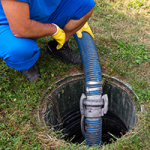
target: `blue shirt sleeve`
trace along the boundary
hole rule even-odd
[[[25,2],[29,4],[30,17],[33,21],[34,20],[45,23],[49,18],[54,11],[56,10],[59,5],[61,1],[62,0],[18,0],[16,1]],[[1,2],[0,0],[0,24],[8,24],[8,22],[2,7]]]

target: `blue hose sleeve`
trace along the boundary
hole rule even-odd
[[[102,80],[100,63],[98,54],[93,40],[90,34],[86,32],[82,32],[82,37],[80,40],[75,33],[74,37],[75,39],[79,48],[82,60],[83,67],[85,80],[85,93],[88,98],[89,95],[91,99],[91,97],[96,97],[97,95],[98,99],[102,94],[102,84],[100,84]],[[85,140],[86,144],[90,146],[90,147],[94,145],[98,145],[101,143],[102,139],[102,118],[100,117],[94,120],[85,118]],[[90,83],[89,85],[89,81]]]
[[[95,121],[91,120],[86,120],[85,118],[85,143],[90,147],[94,145],[98,145],[101,144],[102,138],[102,118],[98,119],[100,120],[93,120]]]
[[[82,37],[80,40],[75,33],[74,36],[74,37],[76,41],[79,48],[82,60],[83,67],[85,80],[85,88],[92,88],[91,85],[86,84],[86,82],[91,81],[95,81],[97,82],[102,81],[101,72],[99,57],[96,49],[95,44],[91,36],[86,32],[82,32]],[[98,88],[98,90],[94,91],[92,90],[91,92],[89,89],[88,93],[86,90],[85,92],[86,96],[89,96],[102,95],[102,84],[98,85],[94,85],[93,84],[94,88]]]

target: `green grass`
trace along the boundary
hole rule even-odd
[[[138,119],[137,125],[129,132],[116,142],[106,146],[89,148],[82,144],[78,145],[63,141],[57,138],[57,133],[52,129],[48,130],[40,121],[39,123],[37,112],[42,102],[43,97],[52,83],[55,88],[55,81],[70,75],[83,72],[82,66],[78,65],[74,66],[65,64],[59,60],[55,59],[44,53],[44,50],[51,37],[42,38],[38,40],[38,44],[40,47],[41,54],[38,62],[41,75],[41,79],[36,82],[29,82],[24,78],[20,72],[8,67],[0,58],[0,149],[5,150],[36,149],[34,150],[55,149],[65,150],[76,149],[91,149],[95,150],[99,149],[130,150],[128,149],[139,150],[148,150],[150,146],[150,89],[150,29],[149,31],[150,23],[150,4],[149,0],[94,0],[97,2],[92,16],[89,20],[89,24],[96,38],[94,39],[101,63],[102,73],[117,77],[117,78],[126,82],[132,86],[134,92],[138,95],[139,99],[136,103]],[[73,37],[70,40],[70,45],[76,53],[79,53],[78,49]],[[138,105],[143,105],[148,110],[141,113]]]

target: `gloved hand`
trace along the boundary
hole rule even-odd
[[[88,24],[87,21],[82,28],[76,32],[78,38],[82,38],[82,32],[85,32],[89,33],[92,37],[93,39],[94,37],[94,36],[91,29]]]
[[[54,24],[57,28],[56,34],[55,32],[52,36],[58,43],[58,44],[56,48],[57,50],[63,47],[63,44],[64,46],[66,36],[64,31],[59,27],[55,24]]]

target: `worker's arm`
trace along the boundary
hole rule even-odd
[[[45,36],[49,36],[55,34],[57,30],[57,28],[54,24],[42,23],[32,20],[30,18],[29,6],[28,3],[23,2],[14,0],[1,0],[2,6],[4,10],[6,16],[10,26],[11,30],[16,37],[25,38],[40,38]]]

